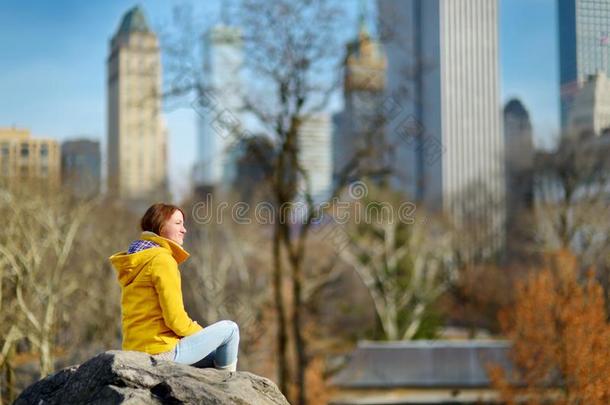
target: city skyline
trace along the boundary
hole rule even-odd
[[[2,38],[18,38],[11,43],[4,43],[9,55],[0,83],[8,96],[0,105],[0,122],[4,127],[13,125],[30,129],[33,133],[55,138],[61,141],[84,135],[105,143],[105,124],[104,61],[109,40],[119,23],[121,16],[134,4],[128,3],[110,3],[87,8],[84,4],[70,0],[64,0],[53,5],[42,3],[38,6],[24,9],[16,2],[8,1],[1,6]],[[556,31],[556,5],[554,0],[541,0],[533,2],[500,0],[501,102],[513,97],[519,97],[530,108],[537,144],[548,145],[558,129],[558,65]],[[166,112],[169,131],[170,182],[173,193],[184,194],[190,185],[190,170],[195,160],[196,142],[196,113],[187,107]],[[149,17],[153,30],[171,20],[171,5],[157,0],[140,2]],[[348,9],[355,24],[349,24],[347,37],[354,37],[359,3],[353,0]],[[212,2],[197,12],[212,15],[211,24],[219,20],[218,2]],[[341,109],[341,95],[338,91],[327,111],[336,112]],[[56,39],[52,46],[40,44],[37,38],[53,34]],[[26,32],[17,21],[31,21]],[[73,33],[82,31],[90,32],[86,37]],[[528,7],[528,15],[521,13],[524,7]],[[368,9],[375,9],[372,1]],[[72,111],[69,115],[61,111]]]

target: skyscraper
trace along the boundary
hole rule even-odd
[[[233,185],[241,201],[252,202],[256,200],[262,200],[269,201],[272,199],[271,184],[275,154],[273,142],[266,136],[262,134],[258,134],[249,137],[240,139],[239,145],[236,149],[238,153],[236,168],[236,174]]]
[[[161,67],[159,46],[157,38],[148,25],[142,10],[135,6],[124,15],[117,31],[110,41],[110,53],[107,60],[108,124],[108,176],[109,192],[122,199],[143,204],[153,200],[164,199],[167,194],[167,133],[161,114]]]
[[[347,45],[346,54],[344,62],[343,110],[334,117],[335,124],[333,139],[333,173],[336,177],[350,162],[358,151],[367,148],[371,158],[359,163],[368,170],[372,170],[384,164],[383,158],[384,152],[384,118],[382,108],[385,84],[386,60],[381,43],[372,37],[366,25],[366,11],[363,6],[359,20],[359,25],[356,38]]]
[[[526,246],[531,242],[528,231],[530,227],[531,218],[528,214],[528,210],[532,208],[534,199],[534,151],[532,127],[529,114],[520,99],[513,98],[507,102],[504,108],[504,131],[506,163],[506,246],[507,256],[511,258],[522,257],[527,250]]]
[[[208,31],[203,38],[203,51],[204,55],[203,80],[205,92],[202,98],[204,105],[198,106],[199,118],[199,124],[197,160],[194,171],[194,181],[196,189],[210,190],[227,189],[234,180],[236,163],[233,158],[237,155],[231,151],[243,133],[243,107],[241,71],[243,62],[243,41],[241,31],[237,28],[220,23]]]
[[[506,104],[504,108],[504,130],[506,157],[507,205],[508,210],[514,214],[521,208],[530,207],[533,201],[533,179],[534,149],[532,127],[529,114],[525,107],[519,99],[511,99]]]
[[[62,142],[61,148],[62,183],[71,188],[75,195],[81,197],[92,197],[100,193],[101,163],[100,143],[96,141],[84,139],[79,139]]]
[[[483,220],[481,239],[493,241],[497,248],[503,237],[504,209],[501,204],[504,196],[504,146],[500,112],[498,62],[498,5],[496,0],[379,0],[379,25],[388,58],[388,72],[385,107],[389,113],[388,136],[396,145],[394,170],[397,178],[394,185],[430,208],[439,209],[449,214],[458,224],[467,222],[474,215]]]
[[[564,131],[568,129],[569,112],[575,95],[589,75],[596,74],[600,70],[608,75],[609,63],[610,29],[610,2],[603,0],[558,0],[558,26],[560,67],[561,127]]]
[[[594,75],[589,75],[587,79],[574,95],[568,117],[568,130],[571,135],[578,136],[585,134],[598,136],[605,132],[610,131],[610,80],[604,72],[600,71]]]
[[[303,121],[299,129],[299,157],[300,163],[307,173],[309,182],[310,190],[313,201],[317,204],[327,200],[330,196],[332,184],[332,157],[331,120],[329,115],[324,113],[320,113],[312,116]]]
[[[532,167],[534,149],[532,127],[529,113],[523,104],[519,99],[513,98],[507,102],[504,108],[504,134],[506,154],[506,159],[514,169],[523,169]]]

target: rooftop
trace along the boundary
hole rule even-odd
[[[118,33],[119,34],[125,33],[140,32],[151,32],[142,8],[139,6],[134,6],[123,16]]]
[[[504,113],[507,114],[511,114],[524,117],[529,117],[529,114],[527,110],[523,104],[519,99],[513,98],[507,102],[504,108]]]
[[[0,140],[24,140],[30,138],[30,130],[24,129],[13,127],[0,127]]]
[[[488,387],[490,383],[487,374],[487,365],[496,364],[506,369],[511,368],[508,356],[510,346],[507,341],[479,340],[466,340],[464,341],[411,341],[389,342],[362,342],[351,355],[346,365],[332,380],[333,385],[346,388],[390,388],[403,387],[426,388],[454,387],[471,388]]]

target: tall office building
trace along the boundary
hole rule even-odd
[[[499,90],[498,57],[498,4],[496,0],[379,0],[379,25],[388,58],[387,95],[386,108],[389,113],[388,138],[393,139],[396,145],[395,158],[396,186],[429,208],[444,210],[459,224],[469,222],[476,215],[482,234],[479,238],[488,240],[498,247],[502,244],[504,229],[504,148]]]
[[[610,62],[609,58],[610,36],[610,2],[605,0],[558,0],[558,23],[560,70],[560,87],[561,129],[568,130],[570,108],[576,94],[589,75],[597,74],[598,70],[609,74]]]
[[[530,208],[533,202],[533,188],[534,150],[532,126],[529,114],[527,110],[519,99],[510,99],[504,107],[504,132],[506,161],[507,215],[516,217],[521,209]],[[514,221],[508,220],[509,225]]]
[[[266,136],[262,134],[258,134],[245,138],[239,140],[239,145],[236,149],[238,153],[236,168],[236,176],[234,180],[233,186],[241,201],[252,202],[256,200],[272,201],[271,184],[274,160],[276,156],[273,142]]]
[[[205,93],[201,99],[203,104],[198,106],[199,115],[197,160],[194,171],[195,188],[204,191],[227,190],[234,181],[237,154],[233,150],[243,133],[243,84],[241,78],[243,59],[243,41],[241,31],[236,27],[220,24],[210,29],[203,37],[203,78]]]
[[[76,139],[63,142],[61,148],[62,183],[72,190],[76,196],[85,198],[97,196],[100,192],[101,174],[101,163],[100,142],[86,139]]]
[[[161,114],[161,66],[159,45],[155,33],[149,28],[142,10],[135,6],[124,15],[117,31],[110,41],[110,53],[107,60],[108,134],[108,183],[110,193],[122,199],[143,205],[148,202],[167,198],[167,133]]]
[[[309,182],[310,190],[314,203],[318,204],[327,200],[330,196],[332,185],[332,132],[330,115],[323,113],[310,116],[302,122],[299,131],[299,155],[300,163],[307,173]],[[303,189],[305,189],[305,184],[302,185]]]
[[[342,111],[334,116],[333,153],[333,173],[335,177],[351,162],[357,152],[366,149],[370,152],[370,157],[359,163],[368,170],[373,170],[384,164],[385,141],[384,136],[384,116],[382,108],[384,96],[386,65],[386,60],[382,44],[372,37],[366,24],[366,11],[363,6],[360,14],[358,31],[356,38],[347,45],[343,68],[344,72],[343,97],[344,105]]]
[[[54,187],[59,186],[60,182],[60,154],[59,145],[57,141],[49,139],[43,139],[31,137],[30,131],[25,129],[9,128],[0,128],[0,177],[2,177],[10,182],[21,182],[29,179],[38,180],[42,180],[44,184]]]
[[[568,133],[577,136],[585,134],[598,136],[605,132],[610,131],[610,80],[604,71],[598,71],[597,74],[588,76],[587,80],[574,95],[568,117]]]
[[[529,232],[531,216],[527,212],[533,207],[534,199],[534,150],[532,126],[529,113],[523,104],[519,99],[513,98],[507,102],[504,108],[504,130],[506,165],[506,247],[507,258],[519,258],[525,254],[527,245],[531,243]]]

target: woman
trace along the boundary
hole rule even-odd
[[[142,233],[139,240],[132,242],[127,251],[118,253],[109,258],[118,274],[118,279],[122,288],[122,312],[123,350],[143,351],[159,359],[169,360],[198,367],[215,367],[223,370],[236,371],[239,340],[239,328],[233,321],[221,321],[203,328],[189,317],[184,308],[181,289],[181,280],[178,266],[190,256],[182,247],[185,231],[183,211],[174,205],[159,203],[151,206],[141,219]]]

